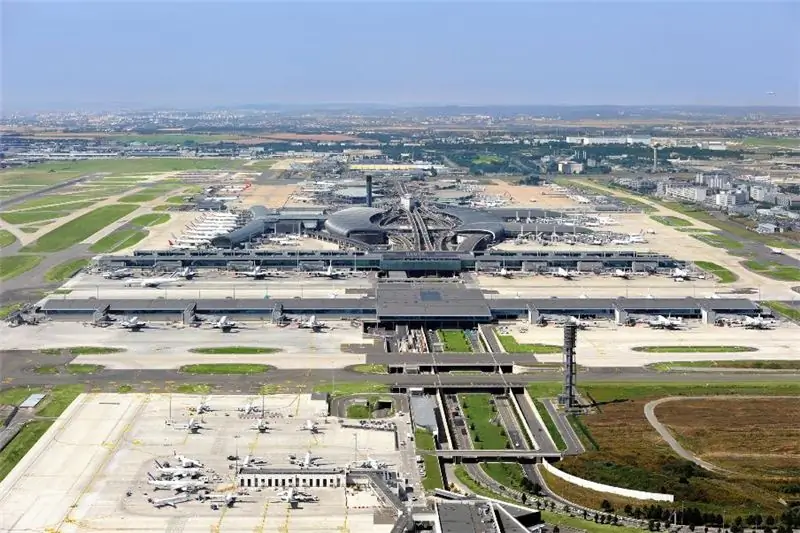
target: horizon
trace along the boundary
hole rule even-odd
[[[476,3],[237,3],[49,3],[6,1],[3,14],[3,108],[8,112],[90,109],[195,109],[199,108],[351,106],[396,107],[671,107],[800,108],[800,43],[792,37],[800,12],[797,3],[555,3],[533,2],[492,4]]]

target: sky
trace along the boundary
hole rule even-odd
[[[555,105],[800,105],[800,2],[641,1],[633,2],[453,2],[296,2],[117,1],[96,2],[2,0],[2,104],[4,111],[131,107],[168,107],[191,108],[255,104],[373,103],[399,105],[433,104],[488,105],[550,104]]]

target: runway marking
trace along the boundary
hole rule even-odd
[[[150,400],[149,394],[141,402],[137,408],[130,422],[123,427],[123,431],[113,444],[99,466],[96,468],[89,481],[80,492],[66,514],[55,529],[59,532],[65,523],[69,523],[73,524],[79,522],[70,516],[73,511],[77,508],[80,502],[90,490],[100,475],[105,469],[116,450]],[[88,527],[82,525],[78,527]],[[85,400],[82,405],[86,404]]]
[[[268,510],[270,503],[269,496],[266,500],[263,511],[261,517],[260,524],[254,528],[254,533],[263,533],[267,518]]]

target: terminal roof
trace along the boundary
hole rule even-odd
[[[481,291],[477,289],[468,289],[458,284],[418,285],[380,284],[377,291],[377,314],[379,318],[400,317],[491,317],[491,312]]]

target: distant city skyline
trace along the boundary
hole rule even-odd
[[[5,1],[2,12],[2,105],[4,112],[77,109],[234,107],[251,104],[306,105],[343,103],[411,106],[430,105],[574,105],[800,106],[800,6],[797,2],[487,3],[334,2],[312,3],[243,2],[230,4],[197,2],[45,2]]]

